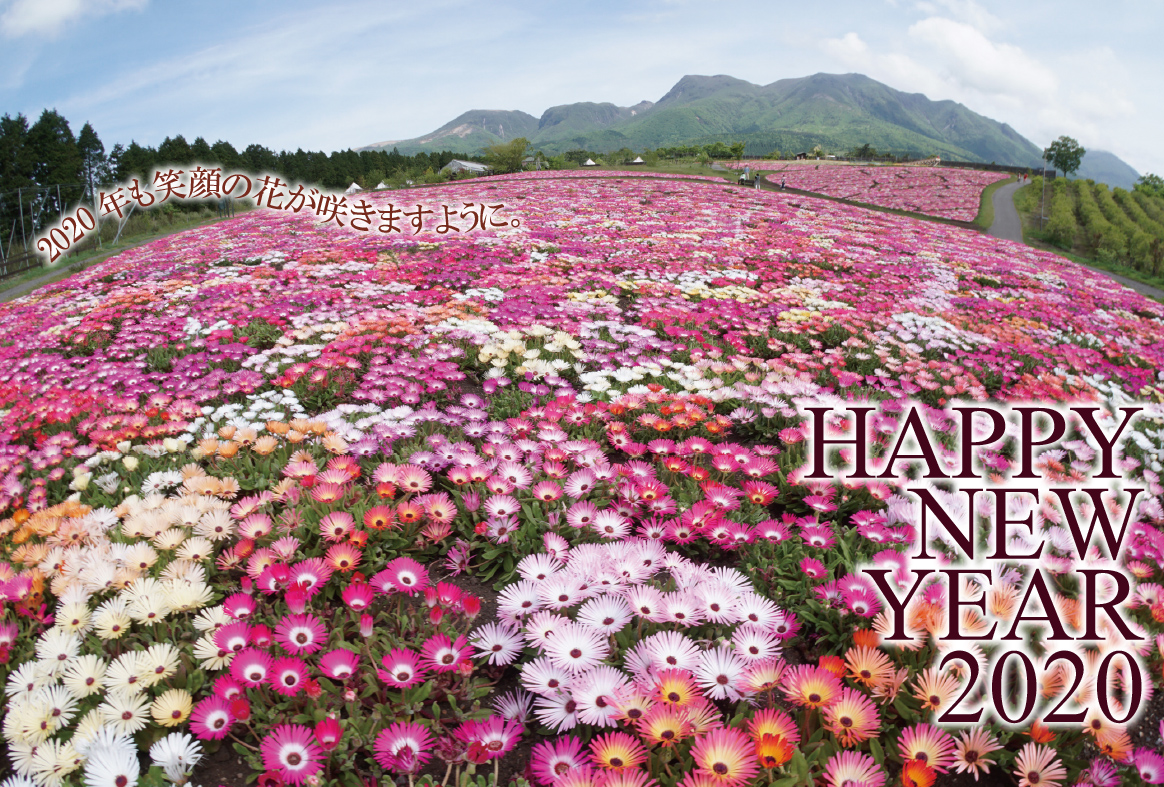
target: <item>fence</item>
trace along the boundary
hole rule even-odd
[[[942,160],[939,165],[943,167],[962,168],[989,171],[1003,172],[1020,175],[1029,173],[1033,176],[1044,174],[1041,165],[1031,166],[1021,166],[980,163]],[[1046,180],[1054,180],[1057,172],[1049,167],[1046,171]]]
[[[27,186],[0,193],[0,262],[22,255],[31,249],[39,232],[52,223],[70,206],[85,199],[87,195],[87,187],[81,184],[53,184],[45,186]]]
[[[8,279],[30,270],[42,267],[43,261],[39,255],[31,252],[27,252],[10,256],[0,262],[0,280]]]

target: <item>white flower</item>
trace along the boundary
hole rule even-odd
[[[200,743],[196,741],[188,734],[175,732],[156,742],[149,750],[154,765],[162,767],[170,781],[178,782],[188,777],[192,769],[202,759],[202,748]]]
[[[140,773],[140,768],[136,752],[123,747],[103,748],[95,747],[90,753],[85,767],[84,778],[84,787],[106,787],[110,785],[125,785],[125,787],[136,787]]]

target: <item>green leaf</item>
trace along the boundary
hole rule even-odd
[[[870,748],[872,756],[878,765],[883,765],[885,757],[884,752],[880,743],[876,738],[870,738]]]
[[[798,750],[794,753],[790,764],[795,768],[802,784],[810,784],[809,777],[809,765],[802,752]]]
[[[410,703],[421,703],[428,699],[431,694],[434,685],[434,681],[428,681],[417,689],[410,699]]]
[[[917,719],[917,713],[906,704],[900,694],[893,702],[894,707],[902,717],[907,720],[912,721]]]

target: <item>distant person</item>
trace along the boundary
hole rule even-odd
[[[760,174],[761,173],[757,172],[754,177],[754,188],[758,190],[760,189]]]
[[[786,181],[784,177],[782,177],[780,184],[780,189],[783,191],[785,188]]]

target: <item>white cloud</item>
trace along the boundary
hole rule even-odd
[[[997,17],[972,0],[937,0],[933,2],[918,2],[917,8],[930,16],[949,16],[956,20],[967,24],[984,33],[991,33],[999,31],[1003,26],[1002,21]]]
[[[1041,148],[1063,133],[1078,138],[1085,147],[1135,153],[1135,149],[1121,143],[1139,115],[1132,91],[1137,79],[1110,47],[1074,48],[1070,54],[1036,57],[1025,49],[1000,39],[1006,26],[971,0],[935,0],[916,4],[913,8],[928,15],[899,34],[873,45],[854,32],[821,41],[818,48],[846,69],[859,71],[903,91],[923,93],[933,100],[953,99],[986,116],[1009,124]]]
[[[0,0],[0,33],[9,38],[15,38],[31,35],[54,36],[68,25],[84,18],[98,17],[127,10],[138,10],[146,6],[150,0]]]
[[[944,74],[957,85],[991,95],[1032,98],[1052,93],[1058,88],[1058,80],[1051,70],[1027,55],[1017,46],[993,42],[977,28],[969,24],[939,17],[930,17],[910,26],[908,33],[911,38],[929,47],[930,55],[929,62],[938,62],[944,66]]]

